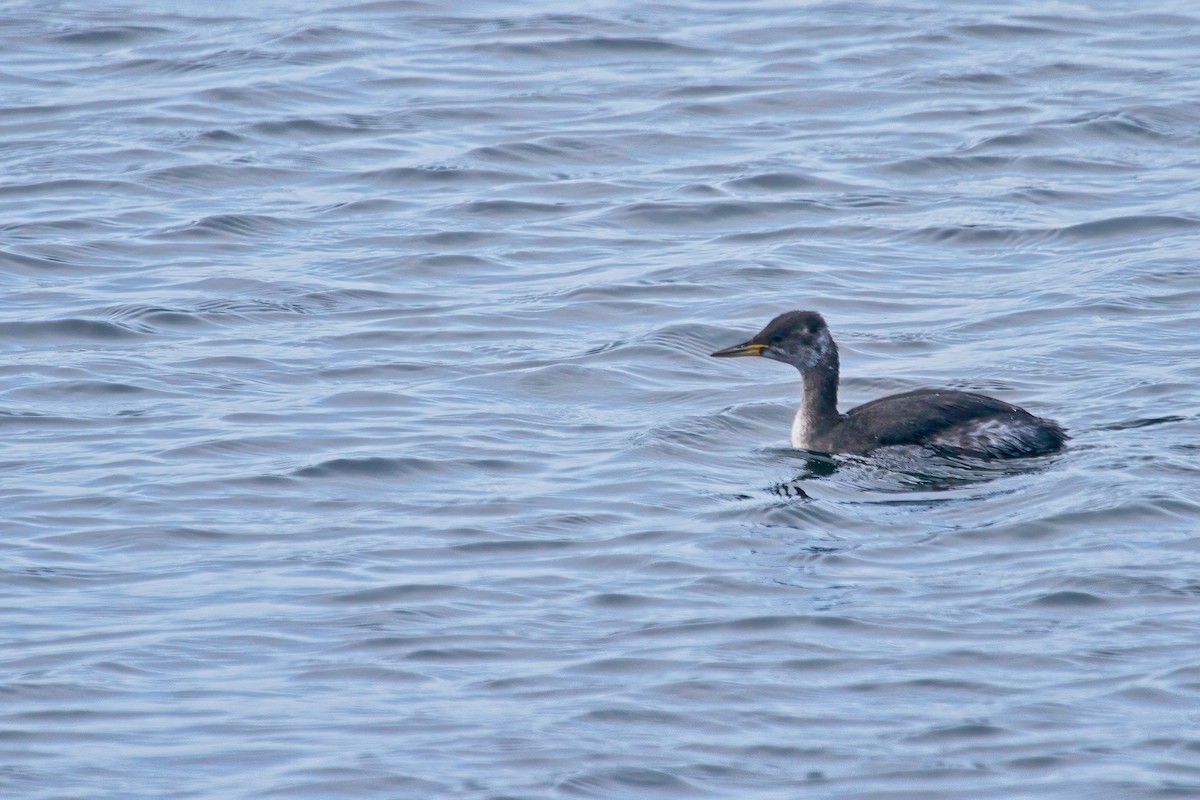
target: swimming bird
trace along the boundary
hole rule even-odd
[[[988,458],[1014,458],[1049,454],[1062,448],[1068,436],[1058,423],[1035,416],[1017,406],[984,395],[953,390],[917,390],[880,398],[839,414],[837,407],[839,376],[839,352],[822,315],[812,311],[790,311],[777,316],[749,341],[711,353],[715,357],[761,356],[792,365],[802,373],[803,399],[792,424],[791,438],[793,447],[829,453],[865,454],[882,447],[921,446],[940,453]]]

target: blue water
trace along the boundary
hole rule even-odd
[[[0,632],[0,796],[7,798],[974,798],[1200,798],[1200,14],[1194,4],[724,2],[563,4],[389,1],[342,4],[0,4]],[[797,376],[778,362],[707,358],[792,307],[822,311],[842,349],[843,407],[923,385],[983,391],[1060,421],[1074,437],[1066,454],[1017,465],[813,456],[787,447]]]

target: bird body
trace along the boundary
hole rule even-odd
[[[923,446],[939,452],[988,458],[1011,458],[1049,454],[1062,448],[1068,436],[1056,422],[1035,416],[1017,406],[980,394],[950,390],[917,390],[873,400],[842,414],[837,411],[839,364],[837,347],[822,316],[814,311],[791,311],[777,317],[749,341],[711,354],[716,357],[762,356],[794,365],[801,373],[803,385],[802,401],[792,425],[791,438],[794,447],[824,452],[862,454],[884,447]]]

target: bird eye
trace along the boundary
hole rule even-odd
[[[783,337],[779,334],[774,334],[770,340],[770,344],[774,345],[778,345],[783,341]]]

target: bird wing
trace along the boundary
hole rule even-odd
[[[847,413],[842,428],[850,435],[861,432],[873,434],[878,446],[924,443],[946,429],[976,419],[1006,413],[1027,414],[1018,407],[983,395],[951,390],[919,390],[878,399],[854,408]]]

